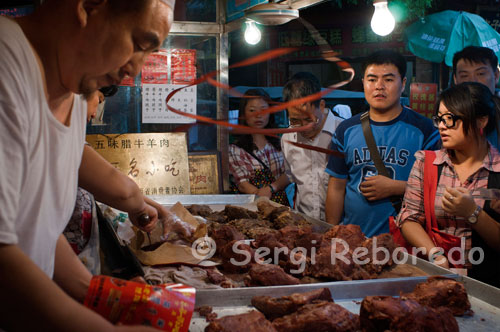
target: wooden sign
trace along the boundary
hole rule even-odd
[[[189,170],[191,194],[220,194],[222,191],[222,184],[220,176],[220,167],[219,156],[217,152],[193,152],[189,154]]]
[[[186,133],[145,133],[143,134],[107,134],[87,135],[87,142],[110,163],[134,180],[145,195],[173,195],[190,194],[189,172]]]

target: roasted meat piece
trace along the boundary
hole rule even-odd
[[[205,332],[234,332],[238,331],[257,332],[276,332],[276,330],[273,326],[272,323],[267,320],[266,319],[263,314],[255,310],[254,310],[247,313],[243,314],[222,317],[214,320],[205,328]]]
[[[385,233],[365,240],[362,245],[363,247],[367,248],[368,252],[366,255],[359,257],[360,261],[366,258],[368,259],[368,263],[361,266],[371,274],[377,274],[381,273],[384,268],[388,266],[392,266],[394,262],[392,258],[393,257],[393,253],[396,247],[392,237],[389,233]],[[388,250],[379,250],[375,253],[373,248],[384,248]]]
[[[251,286],[264,286],[287,285],[295,285],[300,284],[300,281],[296,278],[286,273],[280,266],[271,264],[253,264],[250,269],[249,274],[251,281]]]
[[[209,322],[213,321],[217,318],[217,314],[212,311],[214,309],[210,306],[202,306],[200,307],[195,309],[196,313],[197,311],[201,317],[205,317],[206,321]]]
[[[229,224],[233,226],[246,236],[248,238],[254,238],[253,235],[257,235],[255,233],[255,229],[265,227],[269,232],[271,229],[271,225],[268,221],[264,220],[252,219],[234,219],[229,222]]]
[[[284,207],[277,207],[271,203],[267,200],[261,200],[257,202],[257,206],[259,215],[264,219],[269,219],[269,216],[277,209],[282,208]]]
[[[308,274],[316,278],[324,278],[332,280],[337,280],[342,281],[371,279],[376,277],[376,275],[371,275],[359,265],[355,263],[352,253],[345,248],[342,243],[333,241],[333,244],[328,240],[323,239],[321,246],[316,256],[315,264],[311,263],[308,269]]]
[[[228,243],[232,241],[244,240],[246,237],[233,226],[226,224],[212,223],[209,228],[209,236],[215,241],[217,253],[220,253],[221,249]]]
[[[310,224],[306,219],[297,213],[292,212],[288,207],[287,210],[281,212],[276,214],[273,213],[270,217],[271,217],[270,221],[272,222],[275,229],[280,229],[287,226],[306,226]]]
[[[213,212],[209,206],[208,205],[204,205],[192,204],[191,206],[187,207],[187,210],[193,215],[197,215],[205,218],[206,217],[213,213]]]
[[[358,247],[362,246],[365,240],[365,236],[362,232],[360,227],[357,225],[347,224],[349,225],[336,225],[326,232],[323,236],[324,241],[331,241],[331,239],[340,239],[345,241],[349,246],[349,250],[352,251]]]
[[[365,332],[383,332],[389,330],[392,332],[459,332],[458,325],[450,310],[442,307],[437,309],[421,305],[412,299],[396,298],[388,296],[369,296],[364,298],[361,304],[360,317],[361,329]]]
[[[359,330],[359,316],[350,312],[341,306],[331,302],[318,302],[320,303],[307,304],[301,307],[294,313],[274,320],[273,325],[278,332],[310,332],[308,331],[323,332],[329,331],[336,332],[355,332]]]
[[[227,217],[225,216],[223,211],[216,211],[218,212],[214,212],[205,217],[206,220],[207,218],[207,221],[220,223],[223,224],[227,223]]]
[[[225,245],[220,251],[220,255],[223,261],[223,270],[228,273],[234,273],[247,272],[251,266],[254,261],[254,250],[248,245],[242,242],[233,240]]]
[[[295,312],[299,307],[319,300],[333,302],[331,294],[328,288],[324,288],[302,293],[296,293],[286,296],[274,298],[269,296],[254,296],[251,301],[252,305],[265,315],[269,320],[273,320]]]
[[[226,216],[228,221],[230,221],[236,219],[258,219],[258,214],[255,212],[241,207],[229,205],[226,205],[224,210],[223,211],[224,215]]]
[[[434,308],[441,307],[446,307],[450,309],[455,316],[461,316],[465,314],[471,314],[471,306],[464,285],[456,280],[440,276],[434,276],[429,278],[425,283],[420,283],[416,286],[414,291],[408,294],[404,294],[404,297],[415,300],[422,305],[426,305]]]

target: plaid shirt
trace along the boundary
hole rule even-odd
[[[480,188],[487,188],[489,172],[500,172],[500,155],[498,151],[490,145],[489,151],[483,161],[482,166],[463,183],[461,182],[445,149],[436,151],[436,158],[432,164],[439,165],[443,164],[442,172],[439,179],[435,200],[435,213],[438,225],[440,231],[459,237],[465,237],[465,257],[466,267],[472,267],[467,257],[471,248],[471,226],[467,223],[466,218],[456,216],[448,214],[442,209],[442,198],[446,187],[462,187],[468,190],[472,194]],[[400,227],[405,221],[412,221],[420,223],[424,228],[426,223],[425,216],[423,198],[423,172],[425,155],[423,151],[418,151],[415,155],[416,159],[408,179],[405,193],[403,206],[396,220],[396,224]],[[485,200],[474,198],[476,204],[482,207],[484,206]]]
[[[243,149],[232,143],[229,148],[229,169],[230,173],[233,177],[235,185],[238,185],[242,182],[249,181],[254,175],[255,171],[264,168],[262,164],[247,152]],[[267,143],[262,150],[254,150],[253,153],[268,167],[269,167],[272,173],[277,180],[285,171],[284,166],[284,160],[283,153],[275,148],[272,144]]]

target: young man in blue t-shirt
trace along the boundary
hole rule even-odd
[[[363,133],[360,113],[344,121],[337,127],[333,140],[332,149],[344,153],[345,158],[330,156],[326,171],[330,175],[326,203],[326,221],[332,224],[355,224],[360,226],[365,235],[369,237],[389,231],[388,218],[397,214],[391,201],[391,197],[404,195],[406,182],[415,159],[413,154],[419,150],[433,150],[438,148],[439,134],[429,118],[424,117],[400,104],[400,98],[406,84],[406,62],[403,56],[391,50],[380,50],[368,56],[363,66],[363,82],[365,97],[369,107],[369,116],[370,126],[380,155],[390,177],[379,175],[370,155]]]

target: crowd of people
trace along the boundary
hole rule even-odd
[[[363,64],[363,83],[365,99],[370,109],[343,120],[325,107],[325,101],[321,99],[287,108],[290,129],[309,125],[308,130],[284,134],[281,139],[281,149],[274,144],[275,159],[285,164],[276,175],[284,186],[289,182],[296,185],[295,199],[289,202],[295,209],[309,216],[333,224],[357,224],[366,236],[370,237],[399,229],[407,245],[424,249],[426,258],[446,268],[450,268],[496,286],[500,286],[499,266],[492,259],[500,249],[500,200],[485,200],[479,193],[480,188],[500,188],[500,182],[496,182],[498,150],[499,100],[494,94],[499,77],[498,60],[491,48],[470,46],[455,54],[453,62],[453,86],[443,91],[436,104],[435,114],[432,120],[402,105],[400,100],[406,84],[406,61],[402,55],[391,50],[376,51],[367,57]],[[254,145],[248,145],[246,156],[254,163],[245,165],[245,177],[241,177],[241,149],[231,145],[230,172],[242,189],[256,175],[252,172],[267,167],[250,154],[264,153],[263,144],[258,145],[254,134]],[[321,92],[319,80],[311,73],[298,73],[289,80],[283,90],[283,103]],[[435,180],[431,206],[424,202],[424,151],[435,151],[433,162],[440,175]],[[459,247],[463,238],[465,262],[453,266],[448,260],[448,253],[452,247],[446,246],[441,237]],[[481,264],[472,264],[468,256],[472,248],[481,248],[485,254]],[[340,152],[344,157],[295,146],[290,141]],[[252,188],[244,192],[271,197],[271,191]],[[261,109],[267,108],[269,102],[261,102]],[[266,117],[261,123],[272,127]],[[245,117],[246,123],[253,127],[252,120]],[[438,231],[441,235],[434,235],[430,229]],[[247,114],[243,106],[239,112]],[[272,164],[266,159],[267,166]]]
[[[10,331],[44,330],[61,331],[154,331],[144,326],[115,326],[82,305],[92,275],[76,255],[87,243],[72,242],[72,227],[67,224],[73,215],[78,227],[92,220],[93,198],[126,212],[137,227],[149,232],[159,221],[169,230],[172,217],[164,207],[144,196],[134,182],[118,171],[85,143],[85,124],[95,113],[94,108],[102,99],[96,90],[119,82],[126,75],[133,77],[138,74],[147,55],[156,50],[167,36],[173,21],[174,0],[121,1],[47,0],[30,16],[14,19],[0,17],[0,169],[0,271],[0,329]],[[472,264],[470,257],[462,264],[469,275],[499,287],[500,271],[494,259],[500,248],[500,202],[479,195],[480,190],[500,186],[500,157],[498,151],[499,103],[494,91],[499,77],[498,60],[490,48],[468,47],[455,55],[453,62],[454,85],[440,94],[432,121],[403,106],[400,99],[406,83],[406,62],[401,54],[388,50],[377,51],[367,57],[363,67],[363,87],[369,109],[344,120],[325,107],[325,100],[306,102],[286,109],[290,126],[302,130],[284,135],[281,139],[260,134],[240,134],[230,148],[230,170],[236,191],[264,196],[318,219],[334,224],[356,224],[368,236],[388,232],[392,222],[410,245],[425,248],[427,257],[444,267],[455,266],[447,254],[448,249],[436,250],[442,238],[452,241],[464,239],[466,253],[477,247],[484,250],[483,264]],[[252,114],[269,107],[270,98],[263,90],[254,89],[246,92],[240,106],[240,123],[258,129],[275,127],[273,116]],[[298,73],[283,88],[283,102],[293,101],[322,91],[319,81],[309,73]],[[296,146],[290,141],[342,153],[344,158]],[[295,183],[296,197],[288,200],[284,189]],[[424,168],[437,172],[434,183],[427,182]],[[84,207],[74,212],[78,186],[82,188],[79,197]],[[426,191],[429,187],[432,193],[430,202]]]

